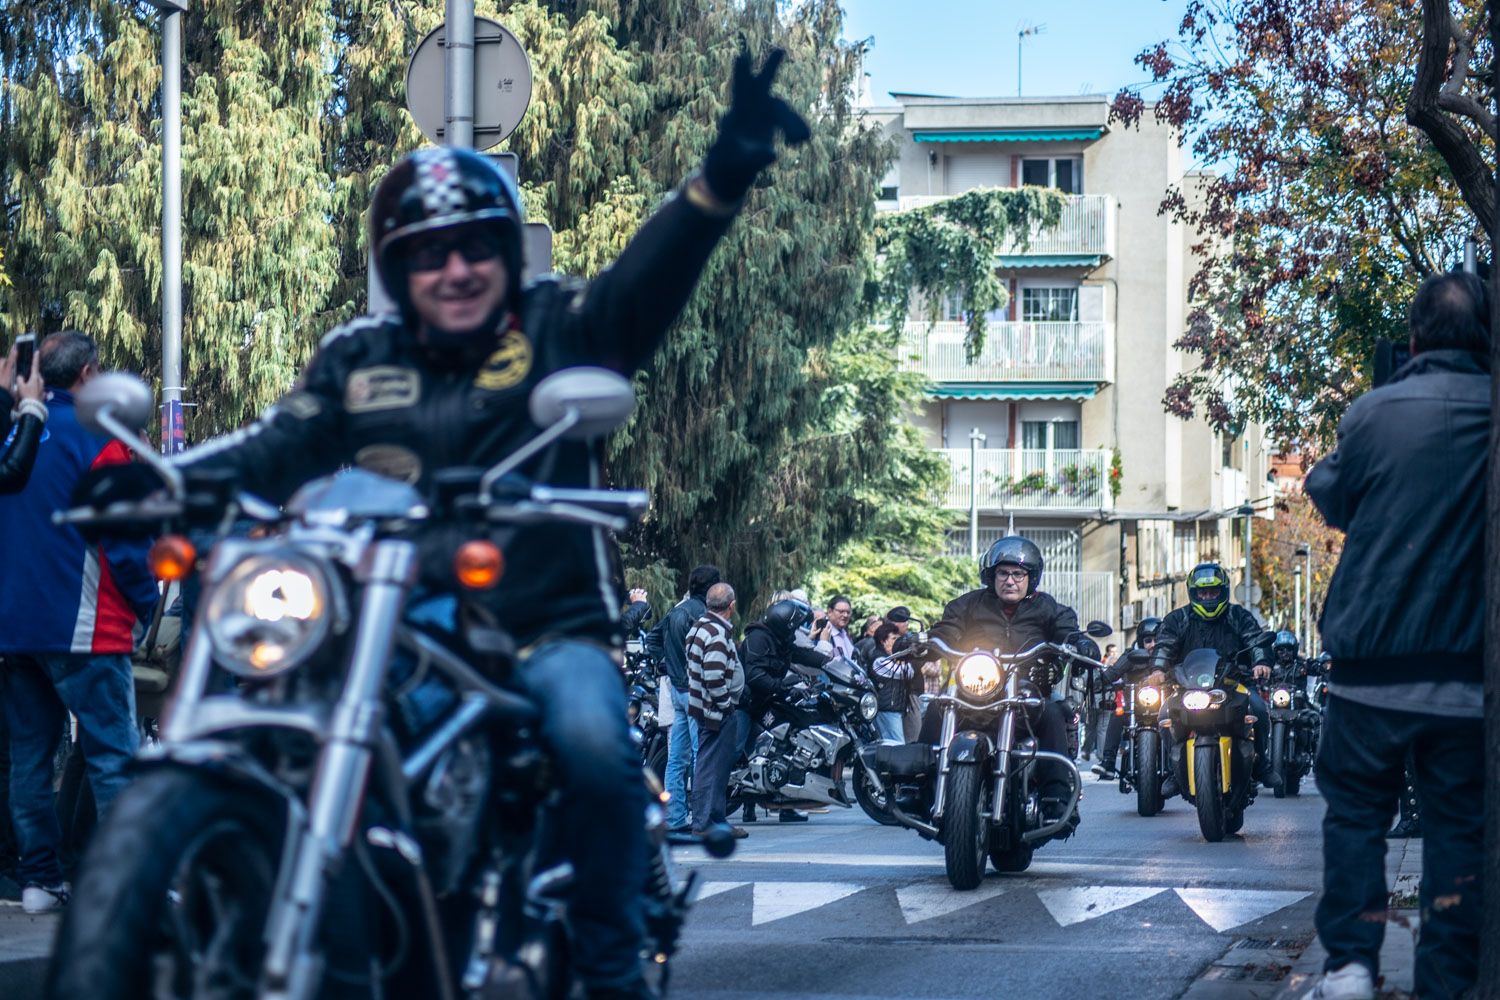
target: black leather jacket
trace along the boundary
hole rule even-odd
[[[545,375],[576,365],[604,366],[629,375],[647,363],[685,303],[731,217],[710,215],[680,195],[671,199],[642,227],[614,264],[589,282],[548,276],[525,287],[516,323],[498,328],[470,364],[428,353],[400,315],[388,314],[358,318],[326,336],[296,389],[246,429],[192,450],[181,460],[186,466],[234,470],[243,488],[279,503],[308,481],[350,464],[427,488],[436,472],[449,467],[491,466],[540,433],[527,409],[530,391]],[[479,598],[522,645],[552,634],[617,641],[619,606],[616,547],[602,530],[577,525],[541,525],[495,532],[505,554],[506,571],[498,586]],[[566,441],[540,454],[520,470],[523,475],[555,485],[586,487],[601,484],[601,445]],[[423,540],[424,584],[451,588],[452,551],[467,533],[429,526]]]
[[[1215,649],[1222,657],[1232,657],[1250,647],[1250,662],[1254,665],[1270,665],[1271,653],[1262,643],[1265,632],[1248,610],[1239,605],[1230,604],[1219,618],[1206,621],[1189,607],[1176,608],[1164,618],[1158,631],[1152,657],[1152,668],[1168,672],[1191,651],[1207,648]]]
[[[794,641],[783,642],[770,627],[760,621],[748,626],[739,647],[740,656],[746,672],[746,682],[742,705],[750,710],[753,718],[758,719],[766,710],[774,696],[786,686],[791,663],[796,662],[805,666],[820,667],[828,662],[829,658],[811,647],[800,645]]]
[[[21,492],[29,480],[44,427],[44,422],[32,414],[23,415],[14,425],[14,437],[12,431],[11,414],[15,401],[9,392],[0,388],[0,494],[12,494]]]
[[[995,649],[1004,654],[1015,654],[1043,642],[1063,643],[1080,630],[1075,610],[1061,604],[1048,594],[1039,591],[1023,599],[1013,614],[1007,615],[998,596],[990,589],[979,589],[967,593],[946,604],[942,618],[931,628],[929,634],[955,649],[966,651],[974,648]]]

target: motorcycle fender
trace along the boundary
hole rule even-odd
[[[955,735],[948,749],[948,760],[949,764],[966,763],[981,763],[989,759],[993,751],[993,745],[989,736],[979,732],[970,730],[961,732]]]
[[[1233,754],[1233,738],[1229,736],[1219,736],[1219,748],[1221,763],[1221,781],[1223,793],[1227,795],[1231,790],[1233,770],[1231,765]]]

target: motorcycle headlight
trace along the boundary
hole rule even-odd
[[[1159,706],[1161,699],[1161,694],[1158,688],[1151,686],[1143,686],[1137,690],[1137,697],[1138,701],[1143,707],[1152,708]]]
[[[1192,711],[1200,711],[1209,708],[1212,701],[1209,691],[1193,690],[1185,693],[1182,699],[1182,704],[1185,709]]]
[[[233,568],[214,588],[208,598],[204,616],[209,640],[218,663],[230,672],[246,678],[263,679],[277,676],[305,662],[321,644],[329,629],[329,585],[323,570],[313,561],[293,552],[279,552],[249,557]]]
[[[1001,679],[1001,671],[998,661],[991,656],[981,653],[975,653],[966,657],[959,663],[956,674],[960,688],[969,696],[978,698],[989,695],[999,687]]]
[[[875,719],[878,713],[878,700],[874,694],[867,692],[862,694],[859,700],[859,707],[862,717],[867,721],[871,721]]]
[[[1289,707],[1292,700],[1291,692],[1285,688],[1276,688],[1272,694],[1272,704],[1274,708],[1283,709]]]

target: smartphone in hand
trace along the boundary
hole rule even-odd
[[[17,376],[23,379],[30,378],[36,344],[36,337],[34,333],[29,332],[18,336],[16,341],[17,353],[17,363],[16,372]]]

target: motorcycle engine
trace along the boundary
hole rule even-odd
[[[466,870],[476,844],[492,771],[490,746],[482,736],[474,735],[458,741],[437,760],[423,790],[415,822],[419,840],[422,844],[429,876],[438,892],[443,893],[456,889]]]

